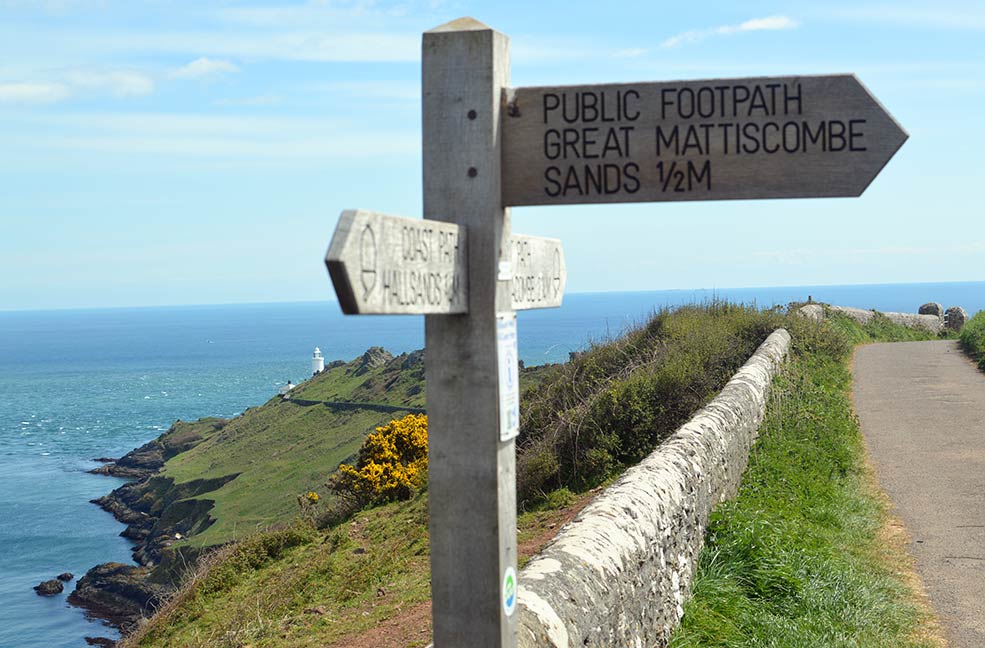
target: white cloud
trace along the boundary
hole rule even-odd
[[[979,254],[985,251],[985,243],[968,243],[927,247],[909,246],[890,246],[874,248],[847,248],[827,249],[805,248],[770,251],[757,251],[750,254],[752,258],[788,265],[798,265],[833,259],[870,262],[875,263],[877,258],[892,257],[913,257],[930,258],[936,256],[943,256],[970,254]]]
[[[67,82],[76,88],[105,91],[119,97],[148,95],[154,91],[155,85],[153,78],[146,74],[140,72],[128,70],[96,70],[76,69],[68,72],[66,76]]]
[[[268,162],[287,159],[330,160],[420,154],[420,133],[413,129],[363,129],[349,122],[317,118],[244,117],[188,114],[103,113],[80,115],[64,115],[59,117],[24,115],[19,118],[24,124],[43,124],[46,134],[42,137],[34,133],[21,137],[21,146],[35,150],[93,152],[126,155],[154,155],[171,157],[228,160],[263,164]],[[18,135],[9,139],[12,145],[17,143]]]
[[[90,91],[105,93],[118,97],[142,96],[152,93],[155,87],[154,78],[141,72],[130,70],[117,70],[70,68],[47,72],[45,78],[37,79],[30,78],[37,73],[26,70],[11,69],[4,71],[4,75],[18,80],[0,81],[0,104],[46,104],[57,103]]]
[[[819,16],[855,22],[890,24],[922,28],[964,31],[985,31],[985,12],[981,8],[971,9],[950,7],[938,2],[933,8],[908,7],[897,4],[885,4],[862,7],[826,8],[816,12]]]
[[[312,89],[333,94],[343,94],[347,96],[365,99],[372,99],[406,101],[420,101],[421,96],[420,83],[416,81],[399,80],[395,81],[387,80],[379,81],[350,81],[328,82],[312,84]]]
[[[168,75],[172,78],[183,79],[202,79],[213,78],[224,74],[233,73],[239,71],[239,67],[230,62],[206,57],[201,57],[179,68],[174,70]]]
[[[340,32],[311,30],[261,33],[199,32],[137,32],[104,34],[99,39],[99,47],[104,50],[121,52],[125,54],[136,52],[194,53],[206,56],[240,59],[327,62],[411,62],[419,60],[420,35],[391,32]]]
[[[71,93],[70,88],[60,83],[34,82],[35,83],[0,83],[0,104],[47,104],[59,102],[69,97]]]
[[[789,30],[799,26],[798,22],[786,16],[778,15],[747,20],[737,25],[725,25],[714,28],[699,30],[692,30],[678,34],[667,39],[661,43],[661,47],[667,49],[677,47],[681,45],[699,42],[711,37],[747,32]]]
[[[644,48],[628,48],[619,50],[613,53],[611,57],[621,59],[632,58],[636,58],[644,55],[649,51]]]
[[[213,105],[227,107],[244,106],[248,107],[269,106],[280,104],[283,100],[280,95],[260,95],[248,97],[236,98],[226,98],[215,101]]]

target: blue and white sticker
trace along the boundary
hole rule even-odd
[[[517,597],[517,584],[516,573],[513,567],[509,566],[505,571],[503,579],[502,590],[503,609],[506,616],[510,616],[515,612]]]
[[[515,312],[497,314],[497,344],[499,387],[499,409],[500,413],[499,440],[504,443],[517,437],[519,432],[519,376],[517,334],[517,326]]]

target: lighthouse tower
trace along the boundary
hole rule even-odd
[[[320,350],[317,346],[314,350],[312,358],[312,375],[316,375],[324,370],[324,359]]]

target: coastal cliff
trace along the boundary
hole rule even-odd
[[[113,563],[98,564],[79,580],[68,601],[126,631],[141,618],[148,616],[163,602],[202,554],[259,530],[287,523],[297,515],[296,495],[310,490],[322,492],[326,478],[340,463],[354,456],[366,434],[403,411],[423,411],[423,351],[395,356],[376,346],[351,362],[333,361],[324,371],[294,389],[232,419],[205,418],[190,422],[178,421],[157,438],[91,471],[132,480],[93,502],[127,526],[121,535],[134,541],[133,554],[136,565]]]

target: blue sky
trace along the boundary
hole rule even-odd
[[[980,195],[985,186],[985,4],[978,2],[608,2],[275,2],[131,0],[0,0],[0,310],[17,309],[335,299],[321,260],[341,209],[358,207],[417,217],[420,211],[420,32],[468,14],[511,36],[513,86],[854,72],[910,133],[910,139],[861,199],[640,204],[514,209],[515,231],[562,238],[568,259],[568,292],[820,284],[985,280],[985,224]]]

